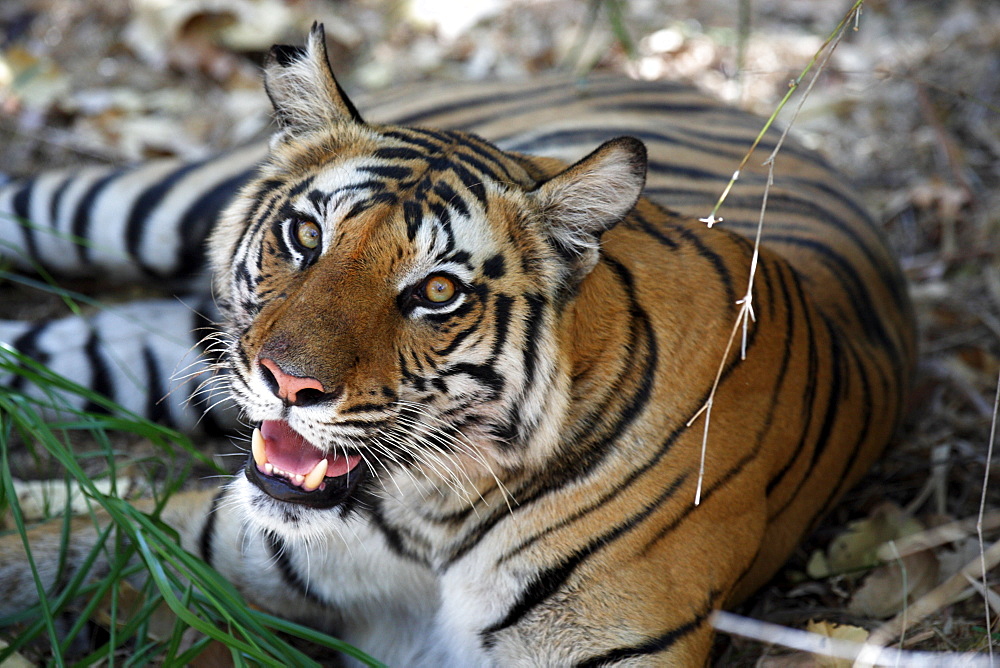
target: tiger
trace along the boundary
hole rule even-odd
[[[720,191],[760,121],[679,85],[601,78],[456,85],[386,95],[380,107],[386,122],[366,121],[333,74],[321,25],[314,25],[304,46],[274,46],[263,69],[277,127],[269,142],[192,165],[167,164],[15,182],[0,193],[0,205],[33,225],[6,223],[5,239],[25,239],[24,254],[64,269],[197,282],[195,265],[207,262],[218,313],[217,368],[242,421],[253,426],[245,466],[221,489],[175,496],[165,513],[187,549],[203,557],[259,608],[332,632],[391,666],[512,666],[703,665],[710,654],[713,612],[746,599],[779,569],[803,536],[871,466],[900,426],[916,355],[912,308],[898,263],[855,195],[821,158],[790,141],[782,147],[759,246],[753,242],[768,168],[748,167],[729,194],[724,222],[708,226],[696,216]],[[101,345],[135,345],[139,370],[163,367],[149,339],[101,341],[96,323],[77,322],[70,367],[101,357]],[[63,321],[12,329],[14,343],[48,361],[62,363],[52,328],[72,329]],[[38,231],[48,225],[126,252],[51,247]],[[4,577],[0,612],[25,606],[32,590]],[[12,574],[19,546],[6,541],[1,573]],[[142,304],[135,313],[152,319],[162,305]],[[201,171],[199,187],[173,188]],[[195,242],[193,229],[209,236],[204,252]],[[190,328],[191,302],[176,310]],[[114,389],[105,369],[97,385]],[[761,146],[778,144],[773,130]]]

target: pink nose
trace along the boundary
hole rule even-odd
[[[283,371],[277,363],[270,359],[260,359],[260,364],[268,370],[273,377],[277,385],[276,395],[291,404],[297,404],[300,400],[299,393],[303,390],[310,390],[325,394],[325,388],[319,380],[311,377],[303,377],[291,375]]]

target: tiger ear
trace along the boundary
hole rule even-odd
[[[590,272],[597,263],[601,235],[619,222],[637,203],[645,183],[647,164],[647,152],[643,143],[632,137],[619,137],[603,144],[587,156],[557,175],[542,183],[532,193],[541,207],[548,233],[558,250],[568,261],[572,278],[579,281]]]
[[[305,47],[282,45],[276,45],[271,48],[265,63],[264,77],[265,89],[271,101],[280,130],[276,140],[324,129],[343,121],[364,122],[357,110],[335,78],[327,54],[324,27],[319,23],[314,22]]]

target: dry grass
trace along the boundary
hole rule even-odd
[[[274,0],[253,2],[259,13],[209,11],[205,0],[174,3],[186,11],[166,16],[147,1],[86,3],[69,0],[27,0],[0,5],[0,78],[0,152],[4,169],[25,174],[48,165],[98,160],[112,162],[166,154],[196,156],[236,144],[264,130],[267,114],[255,64],[270,41],[299,41],[313,19],[323,20],[333,41],[333,57],[351,90],[422,78],[528,75],[567,63],[687,80],[766,116],[850,5],[818,0],[774,0],[749,3],[749,14],[742,16],[738,0],[649,0],[628,4],[617,35],[610,20],[599,13],[589,34],[582,30],[588,3],[568,1],[497,3],[494,11],[464,23],[454,9],[436,18],[415,2],[410,13],[399,4],[357,0],[329,4],[308,0],[285,6]],[[921,369],[905,431],[872,474],[805,544],[782,574],[740,613],[800,629],[811,618],[875,628],[880,621],[853,611],[848,605],[861,581],[845,576],[809,580],[804,574],[812,552],[826,549],[847,524],[892,501],[926,527],[977,517],[980,507],[1000,509],[1000,486],[988,484],[987,451],[1000,359],[1000,67],[1000,7],[992,0],[959,1],[866,1],[858,30],[849,32],[806,102],[794,130],[856,181],[879,218],[909,277],[921,329]],[[984,650],[987,640],[983,595],[957,580],[965,600],[939,605],[904,633],[903,648],[936,651]],[[786,665],[802,660],[752,641],[726,638],[717,651],[718,665]],[[967,527],[930,551],[940,570],[976,554],[977,532]],[[0,316],[31,303],[32,315],[60,308],[0,285]],[[620,43],[623,29],[636,47],[631,59]],[[996,528],[983,531],[986,545],[997,539]],[[222,30],[259,25],[257,31]]]

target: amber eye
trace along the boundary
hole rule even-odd
[[[297,220],[295,232],[297,243],[303,248],[307,250],[314,250],[319,247],[321,238],[321,230],[318,224],[309,220]]]
[[[450,277],[443,275],[431,275],[422,285],[420,292],[420,297],[433,304],[442,305],[447,303],[454,299],[458,292],[456,282]]]

